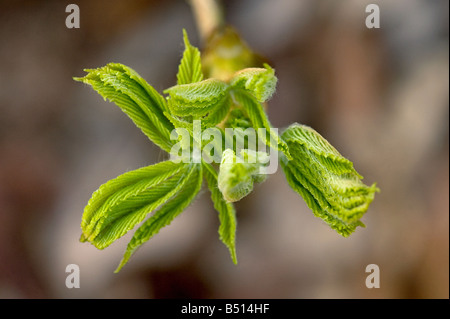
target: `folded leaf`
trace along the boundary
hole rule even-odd
[[[244,129],[252,127],[252,124],[244,112],[242,108],[233,108],[228,115],[225,123],[225,127],[234,128],[239,128]]]
[[[276,87],[277,79],[272,68],[266,64],[265,67],[267,68],[247,68],[236,72],[234,76],[230,82],[230,86],[237,88],[243,89],[247,91],[253,95],[259,102],[264,102],[270,99],[275,91]]]
[[[369,187],[361,182],[362,177],[358,174],[349,160],[345,158],[325,139],[313,129],[304,125],[293,124],[281,135],[287,143],[293,160],[282,159],[281,164],[289,184],[294,190],[302,196],[315,215],[321,218],[341,235],[348,236],[354,231],[357,226],[364,226],[359,220],[366,212],[374,197],[374,193],[379,191],[375,184]]]
[[[218,187],[226,201],[231,202],[235,202],[240,200],[244,197],[251,193],[255,182],[261,182],[265,180],[266,175],[261,173],[263,166],[258,160],[258,152],[247,150],[241,150],[241,157],[236,156],[233,150],[227,148],[223,153],[218,176]],[[262,154],[267,158],[267,154],[260,152]]]
[[[166,161],[157,164],[126,173],[104,184],[93,195],[85,209],[81,226],[83,233],[81,241],[89,241],[99,249],[103,249],[122,236],[139,223],[151,212],[167,201],[179,191],[188,180],[192,172],[188,164]]]
[[[176,128],[191,128],[190,131],[192,131],[193,122],[194,118],[201,121],[201,126],[202,130],[208,128],[213,127],[220,123],[223,120],[230,110],[231,102],[229,95],[225,95],[219,103],[213,106],[209,112],[202,116],[181,116],[173,115],[168,112],[163,113]],[[173,100],[169,99],[169,104],[172,108],[172,101]]]
[[[165,99],[132,69],[123,65],[116,63],[110,63],[103,67],[96,69],[86,69],[87,75],[81,78],[75,78],[73,79],[90,85],[103,97],[117,104],[133,121],[137,127],[139,127],[148,138],[163,149],[169,151],[172,145],[170,138],[170,133],[173,127],[169,120],[162,113],[168,110]]]
[[[181,186],[176,194],[151,216],[137,229],[128,245],[124,256],[115,272],[119,272],[139,247],[159,232],[164,227],[170,224],[172,220],[180,214],[183,210],[189,206],[201,189],[202,181],[202,164],[192,164],[188,168],[189,172],[186,176],[185,182]]]
[[[288,159],[291,159],[291,156],[289,152],[289,149],[286,143],[276,132],[271,126],[266,114],[262,106],[255,97],[250,94],[244,90],[240,89],[232,89],[232,95],[237,104],[243,107],[246,112],[251,123],[257,133],[259,128],[262,128],[266,130],[266,136],[262,136],[260,137],[265,144],[275,149],[283,152]]]
[[[291,172],[292,166],[286,166],[282,164],[283,169],[287,180],[292,189],[302,196],[308,206],[313,212],[315,216],[320,218],[326,222],[329,226],[343,236],[347,237],[354,232],[357,226],[365,227],[363,223],[358,220],[358,221],[351,223],[345,223],[333,215],[331,207],[328,209],[320,206],[327,202],[322,193],[308,181],[305,177],[298,173],[295,175]]]
[[[190,44],[187,33],[185,29],[183,29],[183,33],[185,48],[182,59],[179,66],[179,70],[177,76],[177,85],[188,84],[198,82],[203,79],[202,68],[201,64],[200,51],[195,47]]]
[[[173,115],[182,116],[192,116],[195,118],[200,118],[222,106],[228,99],[228,85],[220,80],[214,79],[208,79],[203,81],[194,83],[174,86],[164,91],[164,93],[168,93],[170,97],[169,102],[169,109]]]
[[[220,225],[218,233],[221,240],[228,248],[232,259],[235,264],[237,264],[236,250],[235,246],[236,236],[236,229],[237,225],[235,209],[232,203],[225,201],[218,187],[218,180],[217,173],[213,167],[209,164],[203,162],[204,171],[204,175],[207,181],[208,188],[211,192],[211,198],[214,204],[214,208],[219,212],[219,217]]]
[[[201,118],[202,122],[202,127],[206,128],[213,127],[222,122],[227,115],[230,109],[231,105],[231,98],[228,93],[225,96],[218,105],[207,114]]]

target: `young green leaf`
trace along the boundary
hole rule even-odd
[[[234,202],[238,201],[249,194],[253,189],[253,179],[251,175],[247,170],[247,166],[243,163],[238,163],[234,151],[230,149],[226,149],[223,153],[218,176],[218,187],[226,201],[230,202]]]
[[[170,97],[169,104],[169,108],[172,114],[179,116],[192,116],[195,118],[200,118],[222,106],[227,100],[228,96],[228,85],[220,80],[214,79],[208,79],[203,81],[194,83],[174,86],[164,91],[164,93],[168,93]]]
[[[85,210],[82,220],[83,241],[89,241],[99,249],[103,249],[122,236],[145,218],[147,214],[154,210],[174,196],[187,181],[192,173],[188,164],[166,161],[151,166],[126,173],[102,185],[98,191],[94,193]]]
[[[249,194],[253,190],[254,182],[263,182],[266,176],[267,175],[261,174],[261,165],[257,158],[258,153],[250,150],[241,150],[242,157],[237,157],[232,149],[227,149],[223,152],[218,175],[218,187],[226,201],[231,202],[235,202],[240,200]]]
[[[220,227],[219,228],[219,236],[221,240],[228,248],[232,259],[235,264],[237,264],[236,250],[235,246],[236,236],[236,229],[237,225],[235,209],[232,203],[225,201],[218,187],[218,180],[217,173],[211,165],[203,162],[204,172],[208,187],[211,193],[211,198],[214,204],[214,208],[219,212]]]
[[[213,127],[207,128],[202,132],[202,159],[207,163],[213,163],[220,164],[223,152],[225,148],[225,133],[221,128],[217,127]]]
[[[200,120],[201,120],[201,126],[202,130],[211,127],[213,127],[221,122],[225,118],[229,111],[231,104],[231,99],[229,95],[225,95],[219,104],[215,105],[213,109],[203,116],[197,116],[193,118],[192,116],[181,116],[173,115],[169,112],[165,112],[164,114],[174,126],[176,128],[185,128],[192,132],[193,122],[194,118]],[[169,104],[172,109],[172,99],[169,99]]]
[[[365,227],[363,223],[359,220],[352,223],[345,223],[333,215],[330,209],[324,208],[320,205],[327,202],[326,200],[321,192],[315,187],[302,175],[298,173],[294,175],[291,170],[295,170],[292,165],[285,165],[282,163],[283,170],[287,180],[292,189],[302,196],[308,206],[316,217],[320,218],[342,236],[347,237],[354,232],[357,226]],[[305,184],[308,188],[304,187]]]
[[[226,94],[221,103],[212,110],[208,114],[201,118],[202,122],[202,127],[206,128],[215,126],[225,119],[225,118],[229,112],[231,105],[231,98],[229,94]]]
[[[226,119],[225,126],[226,127],[235,129],[238,128],[244,129],[251,128],[252,124],[244,112],[245,111],[241,108],[233,108],[229,113]]]
[[[201,150],[204,157],[209,162],[220,163],[222,153],[225,146],[224,133],[219,127],[209,127],[208,125],[210,122],[202,120],[197,120],[189,121],[183,118],[165,113],[165,114],[176,128],[176,133],[181,135],[174,135],[174,139],[178,138],[178,141],[171,153],[175,157],[180,157],[179,151],[183,152],[183,148],[187,152],[186,155],[191,151],[190,155],[194,154],[194,149]],[[183,131],[178,132],[179,129],[183,129]],[[182,140],[183,140],[189,143],[183,143]]]
[[[185,48],[182,59],[179,66],[179,70],[177,76],[177,84],[179,85],[200,82],[203,78],[202,68],[201,64],[200,51],[195,47],[190,44],[187,33],[185,29],[183,29],[183,36],[184,40]]]
[[[285,159],[281,163],[289,185],[304,198],[307,204],[316,216],[321,218],[342,236],[349,236],[357,226],[363,226],[359,219],[363,216],[374,198],[374,193],[379,191],[375,184],[369,187],[361,182],[362,177],[356,172],[351,162],[345,158],[326,140],[314,130],[304,125],[293,124],[283,133],[282,137],[288,144],[293,160],[289,161]]]
[[[247,91],[253,95],[259,102],[264,102],[270,99],[275,91],[276,87],[277,79],[274,73],[274,71],[269,65],[265,64],[265,68],[247,68],[236,72],[234,76],[230,82],[230,86],[237,88],[243,89]]]
[[[172,145],[170,138],[170,132],[174,127],[162,113],[169,110],[168,109],[164,98],[158,93],[142,78],[133,69],[117,63],[110,63],[103,67],[96,69],[86,69],[87,75],[81,78],[75,78],[73,79],[90,85],[103,97],[117,104],[133,121],[137,127],[139,127],[148,138],[163,149],[169,151]]]
[[[167,112],[164,113],[164,114],[174,126],[176,128],[182,128],[188,130],[191,136],[193,135],[194,126],[194,122],[192,121],[187,120],[186,118],[173,115]]]
[[[92,195],[86,206],[82,217],[81,228],[89,233],[92,231],[93,227],[87,226],[90,224],[95,224],[91,222],[93,218],[99,211],[99,210],[106,201],[116,193],[125,188],[147,179],[157,183],[177,173],[184,168],[183,166],[170,161],[167,161],[145,167],[125,173],[116,178],[115,178],[100,186]],[[86,240],[85,236],[82,234],[82,241]]]
[[[244,90],[240,89],[233,89],[231,92],[234,99],[238,105],[241,105],[246,112],[255,131],[258,131],[259,128],[264,128],[266,131],[266,136],[260,137],[264,142],[267,145],[277,150],[281,150],[289,160],[291,156],[289,152],[289,149],[286,143],[275,131],[271,126],[266,114],[261,104],[256,99],[256,98]]]
[[[165,203],[137,229],[128,245],[125,253],[120,263],[115,272],[119,272],[122,268],[129,260],[139,247],[159,232],[164,227],[170,224],[183,210],[189,206],[201,189],[202,181],[202,164],[191,164],[188,169],[189,171],[188,176],[189,176],[178,191],[170,200]]]
[[[240,156],[245,163],[250,166],[248,170],[252,177],[254,182],[260,183],[266,180],[267,176],[267,172],[266,168],[268,164],[270,159],[270,155],[268,153],[260,151],[256,151],[249,149],[241,149]]]

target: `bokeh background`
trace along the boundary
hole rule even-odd
[[[165,157],[114,104],[105,102],[90,88],[72,80],[72,76],[83,76],[83,68],[100,67],[109,62],[119,62],[134,68],[159,91],[174,84],[179,60],[183,51],[182,28],[186,28],[194,45],[202,46],[190,6],[186,1],[123,0],[119,1],[1,0],[0,8],[0,298],[449,298],[449,45],[449,2],[445,0],[336,1],[332,0],[224,0],[225,19],[237,28],[250,46],[271,61],[279,80],[277,92],[269,104],[269,116],[274,127],[283,128],[294,122],[310,125],[328,139],[343,155],[352,160],[367,184],[377,183],[381,190],[363,219],[367,227],[358,229],[350,238],[342,238],[311,213],[301,197],[289,188],[281,170],[236,205],[238,218],[237,249],[239,265],[232,264],[226,247],[218,240],[218,220],[206,190],[201,193],[193,205],[140,249],[120,274],[113,274],[130,238],[129,234],[103,251],[79,242],[82,211],[90,196],[102,183],[126,171],[158,162]],[[67,29],[65,7],[71,3],[79,4],[81,14],[81,29]],[[367,29],[365,6],[377,2],[381,13],[381,29]],[[378,290],[365,288],[366,266],[373,263],[380,267],[381,286]],[[78,264],[81,272],[80,289],[68,289],[65,285],[67,264]]]

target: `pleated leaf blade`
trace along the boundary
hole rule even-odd
[[[164,93],[169,94],[170,101],[168,105],[171,113],[178,116],[191,116],[195,118],[200,118],[211,112],[215,111],[219,107],[228,99],[228,85],[220,80],[214,79],[208,79],[199,82],[174,86],[164,91]]]
[[[185,48],[179,67],[177,75],[177,84],[179,85],[200,82],[203,78],[202,68],[201,63],[201,55],[199,50],[195,47],[190,44],[187,33],[185,29],[183,29],[183,36]]]
[[[269,65],[265,64],[265,68],[247,68],[236,72],[230,82],[231,87],[243,89],[247,91],[251,94],[260,102],[265,102],[270,99],[276,90],[277,78],[275,75],[275,71]]]
[[[209,189],[211,193],[211,198],[214,204],[214,208],[218,211],[220,224],[218,232],[220,240],[227,246],[230,252],[230,255],[234,263],[237,264],[237,259],[235,243],[236,241],[236,233],[237,225],[236,214],[234,206],[231,202],[226,201],[218,187],[218,175],[214,168],[209,164],[203,162],[204,175]]]
[[[287,143],[293,160],[283,159],[281,164],[287,180],[290,186],[303,197],[308,206],[317,217],[321,218],[333,229],[346,238],[359,226],[364,226],[360,219],[367,211],[374,198],[375,193],[379,191],[375,184],[368,186],[363,183],[361,175],[354,169],[352,162],[342,156],[329,142],[313,129],[305,125],[293,124],[281,135]]]
[[[132,69],[119,63],[110,63],[103,67],[95,69],[85,69],[88,74],[84,77],[75,77],[74,80],[82,82],[89,85],[105,99],[115,103],[123,112],[127,114],[137,127],[139,127],[147,137],[157,145],[166,151],[169,151],[172,145],[170,138],[170,133],[173,128],[173,126],[163,113],[168,110],[165,99],[153,88],[136,72]]]
[[[257,133],[259,128],[264,128],[266,132],[265,136],[260,137],[265,144],[270,147],[276,150],[282,151],[285,156],[289,159],[291,159],[291,156],[289,152],[289,149],[286,143],[277,133],[272,127],[264,110],[261,104],[255,97],[244,90],[240,89],[232,89],[232,95],[237,104],[241,106],[245,111],[252,125]]]
[[[163,227],[167,226],[182,212],[190,205],[197,195],[201,188],[202,182],[202,168],[201,164],[190,164],[188,167],[188,172],[178,188],[176,193],[170,200],[166,202],[137,229],[127,246],[125,253],[120,263],[115,272],[119,272],[141,245],[142,245],[159,232]]]
[[[189,178],[189,164],[183,163],[174,163],[170,161],[166,161],[123,174],[101,186],[93,195],[86,206],[81,223],[82,235],[81,241],[88,241],[99,249],[105,248],[117,239],[121,237],[144,219],[147,215],[172,198]]]

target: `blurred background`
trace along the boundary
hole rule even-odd
[[[238,220],[237,242],[238,266],[232,264],[227,249],[218,239],[218,219],[206,190],[199,195],[193,205],[142,247],[119,274],[114,273],[133,231],[103,251],[79,242],[81,214],[91,194],[103,183],[127,171],[158,162],[165,157],[114,104],[106,102],[90,88],[72,80],[72,76],[84,76],[83,69],[100,67],[109,62],[120,62],[135,69],[160,92],[175,83],[178,64],[183,51],[182,28],[186,28],[193,45],[202,46],[191,8],[186,1],[127,0],[119,1],[1,0],[0,8],[0,298],[449,298],[449,45],[449,2],[444,0],[333,1],[329,0],[224,0],[225,19],[238,29],[251,48],[270,60],[279,79],[277,91],[269,104],[269,116],[274,127],[283,128],[296,121],[312,126],[353,163],[367,185],[376,182],[381,190],[362,220],[367,227],[358,229],[350,238],[342,238],[311,213],[301,197],[289,188],[281,169],[236,205]],[[365,8],[368,3],[379,3],[381,29],[367,29]],[[71,3],[79,4],[81,20],[80,29],[66,29],[66,6]],[[67,264],[80,265],[80,289],[68,289],[65,284]],[[367,264],[377,264],[380,269],[380,288],[368,289],[365,284]]]

